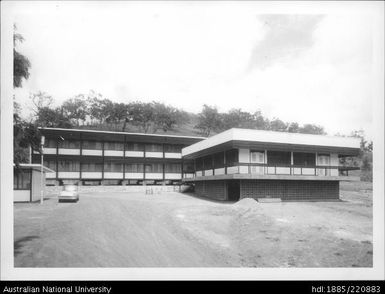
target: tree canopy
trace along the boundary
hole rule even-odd
[[[14,71],[13,84],[14,88],[18,88],[22,87],[22,83],[23,79],[27,80],[28,79],[30,74],[29,70],[31,66],[29,59],[16,50],[16,48],[17,44],[23,42],[24,40],[23,36],[21,34],[17,33],[17,28],[15,24],[14,27],[14,33],[13,37],[14,45],[13,53],[14,57]]]
[[[242,128],[277,131],[284,132],[315,134],[326,134],[323,127],[313,124],[305,124],[301,126],[296,122],[290,122],[292,123],[285,122],[277,118],[272,119],[271,121],[267,118],[265,118],[259,110],[253,113],[246,112],[239,109],[231,109],[230,111],[223,113],[218,112],[217,108],[213,106],[204,105],[201,111],[198,115],[198,121],[195,127],[202,135],[206,136],[232,128]]]

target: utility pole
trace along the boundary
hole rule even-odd
[[[43,176],[44,176],[43,171],[43,166],[44,162],[43,160],[44,152],[44,148],[45,138],[43,135],[41,138],[40,148],[41,154],[41,177],[40,181],[41,187],[40,204],[43,204],[44,196],[44,190],[43,183],[44,185]]]

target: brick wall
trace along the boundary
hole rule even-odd
[[[214,180],[212,181],[201,181],[195,182],[195,193],[200,196],[216,200],[225,200],[227,199],[226,194],[226,182],[222,180]]]
[[[304,181],[286,180],[288,181],[280,180],[241,180],[240,189],[240,198],[280,198],[284,200],[306,200],[339,199],[339,181]]]

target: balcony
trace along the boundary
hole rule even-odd
[[[123,151],[121,150],[104,150],[104,156],[122,157],[123,157]]]
[[[181,153],[165,152],[165,158],[181,159],[182,157]]]
[[[91,156],[102,156],[103,152],[102,150],[90,149],[83,149],[82,151],[82,155]]]
[[[163,158],[163,152],[152,152],[146,151],[145,154],[146,157],[149,158]]]
[[[190,180],[223,179],[240,178],[249,179],[256,179],[260,178],[271,179],[307,179],[311,180],[324,179],[357,180],[357,177],[349,176],[349,171],[354,170],[359,170],[359,167],[331,166],[309,166],[287,165],[275,165],[251,163],[234,163],[228,166],[198,170],[192,174],[185,174],[183,179],[187,181]]]
[[[64,148],[59,148],[58,150],[58,154],[61,155],[80,155],[80,149],[76,149]],[[47,154],[46,152],[45,154]]]

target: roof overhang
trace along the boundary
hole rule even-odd
[[[52,137],[56,137],[61,141],[61,137],[66,140],[91,140],[110,141],[123,142],[125,139],[129,141],[141,142],[146,143],[154,143],[159,142],[159,143],[182,144],[192,144],[200,141],[206,139],[205,137],[186,136],[174,135],[153,134],[141,133],[116,132],[110,131],[93,130],[85,129],[76,129],[54,128],[43,128],[39,127],[39,130],[46,136]]]
[[[267,150],[322,153],[335,153],[346,156],[358,156],[360,149],[360,140],[356,138],[339,137],[319,135],[315,135],[267,131],[244,129],[231,129],[224,132],[189,146],[182,149],[182,156],[187,159],[191,159],[234,148],[244,148],[258,150]]]
[[[41,171],[41,168],[43,168],[43,172],[48,173],[54,173],[55,171],[47,167],[43,166],[40,164],[24,164],[22,163],[18,165],[18,168],[25,169],[29,169],[34,170]],[[17,166],[15,163],[14,165],[15,169]]]

